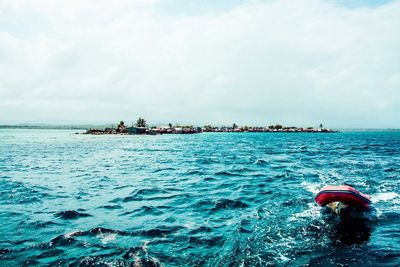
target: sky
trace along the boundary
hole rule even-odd
[[[94,1],[66,0],[0,0],[0,124],[46,123],[59,124],[112,123],[123,119],[128,125],[141,116],[151,124],[176,123],[199,125],[269,125],[278,123],[289,126],[317,126],[321,123],[330,128],[400,128],[400,1],[356,0],[202,0],[122,0],[118,1],[98,0]]]

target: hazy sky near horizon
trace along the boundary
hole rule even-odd
[[[400,127],[400,1],[324,0],[219,0],[136,0],[108,1],[0,0],[0,124],[17,123],[107,123],[122,120],[131,123],[141,116],[151,123],[233,124],[267,125],[277,123],[298,126],[316,126],[322,123],[328,127]]]

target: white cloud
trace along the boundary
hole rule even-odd
[[[148,121],[167,121],[200,124],[209,122],[217,124],[246,123],[263,125],[277,122],[298,125],[317,125],[321,122],[328,126],[400,127],[400,90],[399,86],[400,64],[400,2],[396,1],[381,6],[349,9],[330,1],[316,0],[250,2],[227,9],[211,10],[193,14],[167,12],[162,7],[165,1],[0,1],[0,122],[108,122],[122,119],[132,121],[139,116],[145,116]]]

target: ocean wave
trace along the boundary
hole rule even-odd
[[[320,215],[321,208],[317,206],[317,205],[313,203],[309,203],[307,206],[307,209],[304,210],[298,213],[296,213],[292,215],[288,218],[288,222],[303,220],[315,219],[321,216]]]
[[[399,198],[400,196],[398,193],[394,192],[385,192],[381,193],[378,193],[371,196],[371,199],[373,203],[377,203],[383,201],[387,201]]]
[[[160,209],[162,208],[166,208],[165,206],[161,207],[145,206],[143,206],[139,208],[132,211],[122,213],[122,215],[133,215],[137,216],[152,215],[156,216],[161,215],[165,212]]]
[[[233,176],[241,176],[241,174],[239,174],[229,171],[219,171],[213,174],[216,176],[228,176],[226,177]]]
[[[54,214],[54,216],[65,220],[71,220],[86,217],[90,217],[93,215],[79,211],[72,210],[68,210],[66,211],[61,211]]]
[[[149,237],[165,237],[168,235],[173,234],[183,229],[185,229],[185,227],[181,226],[162,226],[164,227],[159,227],[147,230],[144,230],[136,231],[132,234],[139,235]]]
[[[139,200],[148,199],[148,196],[154,195],[163,194],[167,193],[168,192],[162,189],[152,188],[147,188],[145,189],[140,189],[135,191],[131,193],[131,195],[122,199],[122,202],[141,201]]]
[[[249,207],[249,205],[239,200],[226,199],[222,198],[224,199],[219,199],[215,201],[215,206],[210,210],[215,211],[216,211],[224,209],[232,209],[245,208]]]

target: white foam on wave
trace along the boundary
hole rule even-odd
[[[371,197],[373,203],[377,203],[381,201],[386,201],[395,199],[399,198],[399,194],[398,194],[394,192],[387,192],[383,193],[379,193],[375,194],[372,196]]]
[[[286,256],[280,253],[279,255],[278,253],[278,257],[281,262],[281,263],[285,263],[289,261],[291,261],[289,260],[291,259]]]
[[[344,179],[343,175],[338,172],[335,170],[330,170],[326,172],[319,172],[318,175],[321,182],[321,185],[335,184],[336,183],[339,181],[343,181]]]
[[[74,231],[66,234],[64,234],[64,237],[68,239],[69,238],[73,237],[78,231]]]
[[[289,222],[295,221],[307,218],[315,218],[320,217],[320,208],[316,205],[312,203],[308,203],[308,209],[305,210],[301,212],[294,214],[290,217],[288,219]]]
[[[380,209],[375,209],[376,211],[376,218],[380,218],[383,213]]]
[[[317,194],[318,193],[320,189],[320,185],[319,184],[315,184],[303,181],[301,184],[301,186],[302,186],[308,191],[314,194]]]
[[[188,221],[188,222],[184,224],[184,227],[190,230],[195,229],[196,225],[196,223],[191,221]]]
[[[100,240],[101,240],[102,244],[106,244],[111,241],[114,241],[116,239],[117,235],[116,233],[105,233],[107,234],[102,233],[97,236]]]

